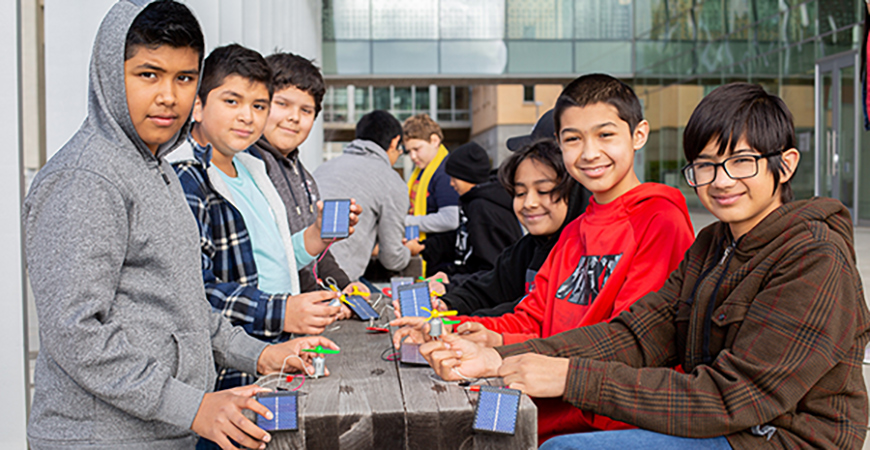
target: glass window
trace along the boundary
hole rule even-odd
[[[575,39],[623,39],[628,40],[632,39],[631,30],[631,2],[623,0],[616,1],[612,0],[576,0],[574,6],[575,18],[574,35]]]
[[[504,35],[504,27],[505,9],[504,0],[440,0],[439,12],[440,22],[440,39],[502,39]]]
[[[504,40],[493,40],[491,41],[440,41],[440,48],[441,74],[503,74],[507,63],[507,48]]]
[[[392,100],[392,110],[399,120],[403,120],[411,115],[412,111],[412,95],[410,87],[393,87],[394,90]]]
[[[373,74],[438,74],[438,41],[373,41],[372,45],[373,59]]]
[[[439,87],[437,93],[437,108],[438,114],[437,121],[452,121],[453,119],[452,113],[453,105],[453,93],[454,87],[450,86],[446,86],[444,87]]]
[[[573,0],[507,0],[507,38],[512,39],[571,39],[573,35]]]
[[[534,85],[524,85],[523,88],[523,101],[526,102],[534,102],[535,98],[534,92]]]
[[[336,42],[324,42],[322,47],[323,57],[323,65],[322,69],[325,74],[340,74],[344,75],[363,74],[371,74],[371,46],[369,41],[338,41]]]
[[[324,0],[322,13],[323,35],[324,41],[360,39],[366,40],[371,38],[370,29],[370,17],[369,0]]]
[[[374,110],[387,110],[387,111],[391,109],[391,104],[390,87],[373,87],[373,92]]]
[[[438,39],[438,0],[421,0],[407,1],[385,0],[371,0],[371,13],[372,39],[378,40],[391,39]]]
[[[354,91],[354,95],[355,115],[354,122],[358,121],[361,117],[371,111],[371,106],[370,87],[365,86],[361,87],[357,86]]]
[[[347,122],[348,118],[347,113],[348,100],[347,95],[347,87],[333,87],[330,101],[332,105],[332,122]]]
[[[468,87],[454,87],[454,120],[459,121],[465,121],[469,120],[470,98],[470,91]]]
[[[571,41],[508,41],[508,73],[525,73],[529,74],[540,73],[560,73],[571,74],[574,63],[572,59],[573,51]]]
[[[429,87],[427,86],[416,86],[414,90],[414,113],[416,114],[425,113],[429,113],[430,106]]]
[[[632,70],[631,55],[631,43],[627,41],[579,41],[574,43],[575,61],[574,73],[581,74],[599,72],[607,72],[615,75],[624,74],[631,74]]]

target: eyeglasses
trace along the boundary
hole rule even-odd
[[[682,170],[686,180],[691,187],[698,187],[710,184],[714,181],[717,175],[718,169],[721,166],[728,177],[735,180],[749,178],[756,176],[758,172],[758,160],[771,157],[782,154],[782,149],[762,155],[744,154],[730,157],[720,163],[704,162],[688,164]]]
[[[398,145],[398,150],[404,155],[406,155],[410,152],[405,148],[404,143],[400,142]]]

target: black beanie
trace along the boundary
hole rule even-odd
[[[445,166],[445,172],[450,176],[474,184],[479,184],[488,180],[491,167],[490,161],[487,152],[475,142],[470,142],[458,147],[449,153]]]

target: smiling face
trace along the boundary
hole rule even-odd
[[[297,148],[306,140],[313,126],[315,119],[315,102],[313,97],[308,93],[293,86],[289,86],[273,94],[271,110],[263,134],[270,144],[285,156]]]
[[[204,105],[198,97],[194,110],[194,119],[197,123],[195,138],[202,143],[210,143],[216,151],[229,158],[246,149],[257,140],[262,133],[269,111],[269,93],[265,84],[247,79],[236,74],[227,76],[222,84],[209,92]]]
[[[199,53],[190,47],[176,48],[166,45],[152,49],[142,45],[131,58],[126,60],[124,64],[126,99],[130,117],[137,133],[151,151],[155,153],[160,145],[169,141],[180,129],[188,118],[195,99],[199,72]]]
[[[774,186],[773,177],[766,158],[760,158],[758,162],[758,173],[753,177],[734,180],[727,175],[721,167],[716,167],[716,174],[712,183],[695,188],[697,194],[704,207],[720,220],[728,224],[735,239],[747,233],[767,216],[783,204],[779,192],[778,186]],[[751,149],[745,138],[741,138],[736,144],[733,153],[729,152],[721,156],[717,155],[720,143],[715,139],[711,140],[693,163],[701,163],[705,162],[718,163],[732,156],[745,155],[760,155],[758,151]],[[782,159],[787,172],[780,177],[780,184],[788,181],[796,168],[800,154],[795,148],[783,152]]]
[[[556,233],[564,222],[568,208],[567,197],[564,197],[557,202],[553,201],[552,192],[558,184],[556,172],[551,168],[532,159],[525,159],[517,167],[514,179],[514,190],[513,205],[514,211],[522,224],[532,235],[547,236]]]
[[[440,147],[441,141],[436,134],[432,134],[429,140],[417,139],[405,139],[405,147],[409,153],[410,158],[418,168],[423,169],[434,159]]]
[[[582,107],[569,107],[563,111],[560,119],[559,142],[566,168],[570,175],[592,192],[597,203],[602,204],[609,203],[640,184],[633,168],[635,151],[643,147],[647,138],[649,127],[647,121],[641,121],[632,133],[627,123],[619,117],[617,110],[614,106],[604,103],[595,103]]]

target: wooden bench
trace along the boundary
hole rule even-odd
[[[466,391],[455,382],[448,383],[440,380],[429,366],[410,366],[382,359],[383,352],[392,353],[390,334],[369,334],[364,328],[369,324],[354,320],[339,321],[323,334],[341,346],[341,355],[326,355],[326,364],[331,374],[324,378],[307,380],[299,390],[299,431],[272,432],[273,439],[267,448],[272,450],[295,449],[450,449],[525,449],[537,447],[537,411],[533,402],[524,394],[521,399],[516,434],[512,436],[475,433],[471,428],[478,394]],[[495,379],[487,382],[497,385],[501,380]]]

